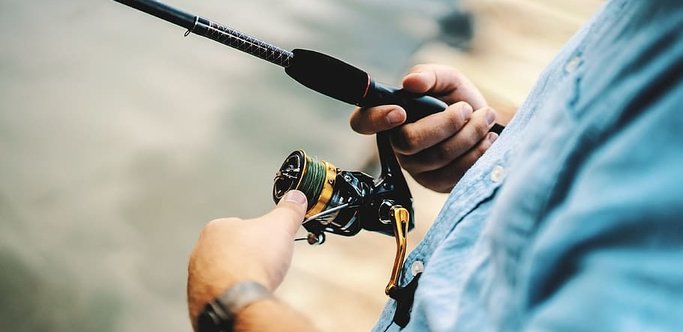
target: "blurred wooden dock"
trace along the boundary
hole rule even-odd
[[[491,104],[500,109],[514,110],[520,105],[543,67],[564,43],[599,7],[603,1],[593,0],[566,1],[556,0],[464,0],[463,5],[475,15],[475,35],[470,51],[455,50],[439,42],[428,42],[415,56],[415,63],[440,63],[452,65],[470,77],[481,89]],[[306,314],[323,331],[368,331],[374,324],[380,311],[387,299],[383,292],[392,267],[395,245],[393,238],[365,232],[353,238],[329,236],[326,243],[319,247],[312,247],[303,243],[297,244],[292,269],[285,282],[278,292],[279,296]],[[420,240],[438,212],[446,196],[426,190],[411,182],[415,203],[417,227],[410,235],[409,251]]]

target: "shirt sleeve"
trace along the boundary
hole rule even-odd
[[[588,156],[576,174],[562,204],[548,214],[534,239],[528,266],[524,268],[526,297],[525,312],[522,318],[524,329],[530,331],[672,331],[683,328],[683,150],[681,134],[683,130],[683,81],[679,72],[673,81],[646,92],[651,94],[640,99],[640,110],[628,115],[615,131],[604,136],[597,149]],[[680,70],[682,60],[676,60],[671,70]]]

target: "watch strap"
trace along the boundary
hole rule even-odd
[[[272,298],[272,293],[264,286],[258,282],[250,281],[246,281],[235,284],[219,296],[207,304],[202,312],[198,317],[197,324],[199,332],[233,332],[235,317],[237,313],[252,303],[265,299]]]

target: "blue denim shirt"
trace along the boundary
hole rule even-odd
[[[424,271],[417,287],[411,320],[405,331],[517,331],[522,330],[683,331],[683,139],[677,134],[683,130],[683,1],[612,0],[569,42],[542,75],[526,101],[498,140],[458,183],[425,238],[406,259],[401,284],[406,285],[417,272]],[[396,331],[401,328],[392,323],[396,302],[389,300],[374,331]]]

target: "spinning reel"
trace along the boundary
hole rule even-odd
[[[401,268],[405,256],[407,243],[406,236],[408,231],[414,227],[412,197],[405,179],[390,144],[388,131],[377,134],[377,144],[382,172],[377,179],[363,172],[342,170],[327,161],[320,161],[311,157],[301,150],[294,151],[285,160],[276,175],[273,188],[273,198],[276,203],[290,190],[301,190],[308,198],[308,207],[303,226],[309,233],[307,239],[310,245],[323,244],[327,233],[349,236],[355,235],[363,229],[396,237],[397,251],[391,279],[385,291],[388,295],[397,287]]]

